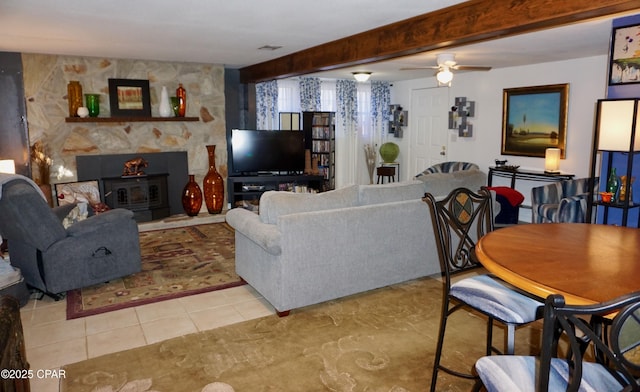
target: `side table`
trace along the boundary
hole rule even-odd
[[[400,181],[400,163],[398,162],[381,162],[380,167],[394,167],[395,169],[394,181]],[[397,175],[397,179],[396,177]]]
[[[489,167],[488,182],[488,187],[492,186],[492,182],[493,176],[499,177],[510,178],[511,182],[510,187],[515,189],[516,179],[535,181],[539,181],[550,182],[567,180],[571,179],[576,175],[568,173],[547,173],[543,171],[530,170],[526,169],[515,169],[492,166]]]

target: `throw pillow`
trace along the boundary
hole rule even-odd
[[[88,203],[77,203],[71,210],[67,215],[63,218],[62,223],[65,229],[76,223],[85,219],[88,217]]]

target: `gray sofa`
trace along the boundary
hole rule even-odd
[[[260,200],[259,214],[240,208],[227,211],[226,220],[235,230],[236,260],[236,272],[273,305],[281,316],[293,309],[441,272],[429,210],[422,200],[425,192],[430,192],[436,196],[444,196],[454,189],[461,186],[476,190],[486,184],[486,174],[477,169],[451,173],[438,173],[422,176],[418,180],[379,185],[355,185],[319,194],[305,194],[271,191],[264,193]]]

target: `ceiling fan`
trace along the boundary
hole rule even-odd
[[[436,78],[441,85],[450,85],[453,75],[452,70],[471,71],[488,71],[493,67],[482,66],[458,65],[455,59],[455,54],[447,53],[437,54],[437,66],[418,67],[402,68],[400,69],[403,70],[437,69]]]

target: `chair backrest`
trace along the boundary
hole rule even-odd
[[[66,236],[66,232],[61,222],[39,192],[28,182],[20,179],[16,179],[3,184],[2,195],[0,199],[0,235],[9,240],[10,247],[12,241],[19,241],[43,251],[53,244]]]
[[[487,233],[493,230],[493,216],[492,199],[489,191],[484,187],[477,193],[465,188],[457,188],[450,192],[446,197],[439,201],[430,193],[425,194],[424,200],[430,209],[438,252],[446,280],[447,291],[450,287],[450,278],[454,273],[480,266],[475,254],[475,248],[477,240]]]
[[[477,164],[466,162],[452,161],[448,161],[433,165],[422,172],[421,174],[436,173],[449,173],[457,171],[466,170],[473,170],[471,169],[480,170]]]
[[[563,189],[562,182],[554,182],[552,183],[537,187],[533,187],[531,190],[532,201],[535,205],[546,204],[558,204],[563,196]]]
[[[584,370],[589,371],[582,366],[586,357],[589,362],[597,361],[605,365],[601,369],[607,372],[621,384],[620,390],[629,391],[640,391],[640,385],[635,378],[640,370],[640,292],[635,292],[604,303],[592,305],[567,305],[562,295],[555,294],[548,297],[545,303],[541,358],[539,368],[538,391],[547,391],[552,388],[549,384],[549,378],[552,358],[558,356],[558,342],[561,336],[569,339],[566,354],[570,371],[565,375],[569,381],[566,391],[578,391]],[[607,318],[615,314],[613,320]]]
[[[589,191],[589,178],[581,178],[572,180],[562,181],[562,193],[563,197],[573,196],[588,193]],[[597,187],[597,181],[596,184]]]

